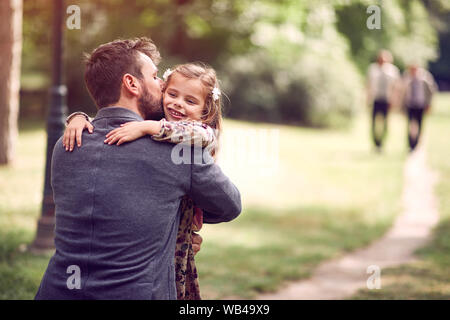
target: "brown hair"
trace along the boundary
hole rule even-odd
[[[222,118],[221,95],[219,95],[218,99],[214,100],[212,92],[214,88],[220,89],[215,70],[203,63],[188,63],[175,66],[172,73],[168,78],[165,87],[166,89],[173,73],[177,72],[189,79],[199,79],[203,85],[205,90],[207,93],[202,118],[202,122],[217,130],[217,135],[218,137],[222,129]]]
[[[151,58],[156,66],[161,60],[160,54],[156,46],[151,39],[143,37],[139,38],[124,40],[117,40],[101,45],[97,48],[89,55],[85,55],[86,60],[85,81],[88,91],[99,109],[115,103],[119,100],[122,80],[123,75],[128,73],[142,80],[143,76],[141,72],[142,64],[139,58],[139,51]]]
[[[221,94],[219,94],[218,99],[214,100],[212,92],[214,88],[220,89],[218,80],[214,69],[203,63],[198,62],[194,63],[190,63],[177,65],[167,79],[164,90],[167,88],[173,73],[177,72],[189,79],[199,79],[203,85],[204,89],[207,93],[202,116],[202,122],[215,129],[217,140],[211,151],[211,155],[216,159],[219,146],[218,142],[222,129],[222,121]]]
[[[381,59],[383,59],[384,62],[391,63],[393,62],[393,57],[390,51],[389,51],[385,49],[381,49],[378,53],[377,58],[378,62]]]

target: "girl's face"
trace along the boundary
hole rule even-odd
[[[174,72],[171,76],[163,98],[163,103],[165,116],[168,121],[193,120],[200,122],[205,104],[206,94],[203,85],[199,79],[190,79],[185,77],[177,72]]]

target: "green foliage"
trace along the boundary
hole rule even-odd
[[[256,120],[296,123],[313,126],[343,125],[352,116],[361,99],[362,81],[349,56],[346,41],[334,28],[334,12],[331,6],[321,5],[304,8],[304,14],[291,19],[284,19],[280,24],[272,24],[274,10],[269,11],[273,14],[257,23],[251,39],[255,47],[247,54],[229,58],[226,68],[225,81],[232,103],[239,102],[229,110],[230,116]],[[347,81],[340,81],[343,77]],[[295,11],[293,7],[289,12]],[[310,24],[304,23],[309,20]]]
[[[350,43],[353,58],[361,71],[365,72],[369,63],[373,61],[378,51],[382,48],[389,49],[394,55],[395,64],[403,68],[409,63],[418,62],[425,65],[429,61],[437,58],[437,35],[430,23],[430,17],[422,1],[418,0],[392,0],[379,3],[381,11],[381,29],[371,30],[365,27],[368,14],[364,14],[369,4],[377,4],[364,1],[350,1],[345,4],[336,7],[338,30],[347,37]]]
[[[401,67],[412,60],[427,61],[436,58],[437,38],[422,0],[396,0],[379,2],[382,12],[382,30],[370,30],[366,28],[367,8],[374,1],[364,0],[336,0],[322,1],[288,0],[277,1],[273,0],[158,0],[152,1],[102,0],[96,1],[67,1],[67,5],[75,4],[81,7],[81,30],[65,30],[66,44],[65,59],[69,109],[95,112],[95,108],[84,86],[82,62],[83,52],[89,52],[100,44],[118,38],[150,36],[158,45],[164,58],[160,66],[161,71],[175,63],[202,60],[216,68],[231,101],[224,112],[230,116],[255,120],[295,123],[313,126],[341,125],[347,123],[361,103],[360,97],[362,86],[361,76],[381,46],[390,49]],[[50,48],[51,2],[42,0],[24,2],[24,69],[23,84],[34,88],[36,84],[48,85],[51,61]],[[428,2],[428,10],[440,13],[446,5],[445,1],[436,0]]]
[[[244,56],[240,56],[230,60],[225,84],[230,96],[233,106],[227,114],[233,117],[272,122],[280,122],[313,126],[343,125],[353,115],[355,107],[360,99],[361,87],[361,78],[351,63],[346,59],[336,59],[327,52],[322,53],[323,59],[318,61],[316,54],[298,51],[298,56],[294,59],[275,62],[266,50],[261,49]],[[340,81],[344,76],[348,81]]]

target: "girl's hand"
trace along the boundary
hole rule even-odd
[[[147,121],[134,121],[119,125],[121,126],[113,130],[108,133],[104,142],[109,144],[109,145],[113,144],[117,142],[117,145],[121,145],[123,143],[133,141],[147,134],[148,125]]]
[[[82,141],[82,133],[84,129],[88,129],[89,133],[92,133],[94,128],[92,124],[88,121],[86,119],[83,115],[77,115],[70,121],[65,130],[63,137],[63,147],[68,151],[73,151],[74,145],[76,140],[78,147],[81,147]]]

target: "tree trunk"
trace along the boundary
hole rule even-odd
[[[11,163],[14,157],[15,151],[14,147],[17,139],[18,133],[17,125],[19,106],[20,71],[22,44],[22,0],[0,0],[0,51],[1,55],[0,62],[0,155],[0,165]]]

